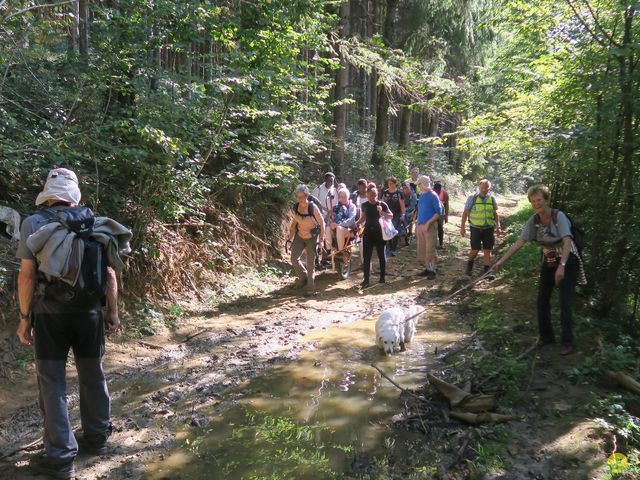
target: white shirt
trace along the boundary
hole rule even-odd
[[[328,188],[323,182],[310,193],[317,198],[321,203],[320,207],[323,209],[323,213],[331,212],[331,207],[337,205],[338,201],[336,189],[332,186]]]

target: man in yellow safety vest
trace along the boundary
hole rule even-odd
[[[470,226],[470,232],[471,248],[468,259],[466,272],[470,277],[473,273],[474,262],[481,248],[483,251],[483,257],[484,273],[490,270],[491,264],[491,252],[495,243],[494,231],[500,232],[501,228],[498,213],[498,206],[495,197],[490,194],[491,182],[487,179],[483,179],[479,185],[479,190],[476,194],[469,196],[466,202],[462,217],[461,228],[460,232],[462,237],[466,237],[466,223],[469,222]]]

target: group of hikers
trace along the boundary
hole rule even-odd
[[[34,346],[40,405],[44,418],[44,452],[30,459],[30,469],[60,479],[75,479],[74,460],[79,450],[91,455],[104,455],[109,451],[107,441],[112,431],[110,419],[110,398],[102,364],[105,347],[105,334],[119,329],[117,271],[125,266],[120,256],[129,252],[130,231],[110,218],[96,216],[87,208],[81,206],[80,186],[76,174],[64,167],[50,170],[43,190],[35,200],[39,210],[22,222],[17,257],[21,260],[18,279],[19,317],[17,335],[24,346]],[[375,249],[379,260],[381,284],[385,282],[386,254],[397,255],[398,235],[388,235],[387,230],[403,232],[407,245],[413,237],[417,238],[418,260],[424,268],[418,275],[432,279],[436,278],[437,249],[443,247],[444,227],[449,215],[449,197],[442,184],[431,180],[414,168],[409,179],[399,185],[397,178],[389,177],[382,191],[375,183],[360,178],[353,193],[343,184],[337,184],[331,171],[325,174],[323,183],[312,191],[303,184],[295,189],[296,202],[290,227],[291,259],[297,277],[296,286],[314,293],[315,260],[318,243],[327,251],[343,249],[356,228],[362,229],[363,288],[369,287],[371,260]],[[466,200],[460,234],[464,236],[469,222],[471,246],[467,268],[467,275],[473,275],[473,263],[480,249],[484,252],[484,276],[497,272],[528,240],[541,244],[543,252],[537,304],[540,344],[555,342],[551,320],[550,297],[555,286],[559,286],[561,311],[562,341],[561,355],[572,351],[572,301],[575,285],[587,283],[570,220],[563,212],[550,208],[550,190],[540,184],[529,189],[528,196],[535,213],[528,221],[520,237],[503,257],[492,265],[491,260],[495,232],[500,230],[497,201],[490,192],[491,182],[483,179],[477,192]],[[81,432],[73,432],[67,408],[66,365],[70,349],[74,354],[79,383]],[[306,250],[306,266],[299,260]]]
[[[364,277],[360,287],[365,288],[370,286],[371,260],[375,249],[379,262],[380,283],[386,283],[386,256],[396,257],[400,237],[404,235],[405,246],[410,244],[412,238],[417,238],[417,258],[424,268],[418,275],[434,280],[437,274],[437,249],[444,249],[444,224],[449,223],[449,195],[440,181],[432,182],[428,176],[420,175],[418,168],[412,168],[410,178],[400,184],[395,176],[386,177],[384,188],[364,179],[357,180],[354,191],[350,192],[345,184],[336,182],[335,176],[331,171],[324,174],[324,182],[312,190],[302,183],[295,190],[296,202],[289,232],[291,245],[291,262],[297,276],[295,287],[303,289],[306,295],[313,295],[315,291],[315,267],[317,258],[320,265],[328,263],[327,253],[333,251],[340,254],[346,249],[349,238],[362,226],[362,256]],[[489,180],[481,180],[477,194],[470,196],[465,207],[461,235],[466,236],[465,224],[469,221],[471,244],[467,273],[472,276],[474,260],[480,249],[484,251],[485,273],[490,269],[495,230],[501,231],[496,199],[490,192],[491,184]],[[395,233],[390,239],[383,238],[384,221],[390,222]],[[301,264],[302,251],[306,251],[306,265]]]
[[[410,178],[398,185],[398,180],[393,176],[386,178],[384,188],[364,179],[357,180],[355,189],[351,194],[345,184],[337,183],[332,171],[325,174],[323,183],[311,191],[306,185],[300,185],[295,189],[296,199],[289,233],[292,244],[291,262],[297,277],[295,287],[303,290],[305,295],[315,295],[315,258],[321,260],[327,252],[344,252],[349,238],[361,226],[362,237],[363,289],[370,287],[371,261],[375,249],[379,262],[380,283],[386,283],[387,254],[396,257],[399,237],[403,234],[407,245],[414,236],[417,240],[417,260],[422,269],[417,275],[432,280],[437,277],[437,250],[444,247],[444,224],[449,222],[449,196],[441,182],[433,183],[427,175],[420,175],[418,168],[412,168]],[[534,185],[528,189],[527,196],[535,212],[517,240],[501,259],[492,264],[492,255],[496,234],[502,233],[497,200],[491,192],[491,182],[486,178],[479,182],[477,191],[466,199],[461,220],[460,235],[465,238],[469,233],[470,249],[466,266],[466,275],[474,276],[474,265],[479,252],[483,251],[483,268],[481,278],[493,279],[496,272],[527,242],[535,242],[542,247],[544,260],[541,266],[537,304],[540,344],[555,343],[551,319],[551,297],[554,287],[558,286],[560,297],[560,313],[562,333],[560,354],[565,355],[571,353],[573,347],[572,314],[572,302],[576,284],[586,284],[586,277],[570,219],[565,213],[550,207],[550,191],[545,185]],[[391,222],[397,234],[387,240],[383,233],[385,222]],[[299,260],[306,250],[306,266]]]

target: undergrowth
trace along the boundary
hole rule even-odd
[[[514,256],[508,262],[503,269],[503,273],[507,278],[522,277],[530,277],[537,271],[540,263],[540,248],[534,244],[529,242]],[[502,226],[508,233],[504,241],[502,248],[505,253],[519,237],[525,225],[534,212],[527,199],[520,201],[515,212],[506,219],[504,221]]]

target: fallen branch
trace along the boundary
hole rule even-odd
[[[151,343],[139,340],[138,343],[143,346],[156,350],[161,350],[165,348],[165,347]]]
[[[467,343],[447,351],[439,356],[438,360],[443,361],[447,360],[451,356],[455,355],[463,351],[468,348],[473,344],[472,340],[478,335],[478,331],[474,331],[471,335],[464,339]]]
[[[234,225],[233,227],[238,229],[251,237],[260,243],[269,248],[272,248],[272,245],[266,242],[251,232],[242,227],[238,225]]]
[[[384,373],[381,369],[374,364],[370,364],[370,366],[377,370],[380,374],[383,377],[387,380],[393,385],[401,391],[408,394],[421,401],[425,401],[427,400],[423,397],[418,395],[408,390],[401,386]]]
[[[497,423],[510,421],[520,419],[516,416],[512,415],[505,415],[487,412],[485,413],[473,413],[465,412],[449,411],[450,416],[457,419],[473,425],[480,425],[486,423]]]
[[[640,383],[628,375],[620,371],[607,371],[606,376],[611,380],[615,382],[620,386],[633,393],[640,395]]]
[[[25,445],[19,447],[11,451],[5,455],[0,457],[2,459],[8,458],[20,452],[25,451],[29,451],[39,449],[44,446],[43,437],[41,436],[35,440]],[[74,433],[80,429],[80,425],[77,425],[71,428]]]
[[[201,302],[205,302],[204,298],[188,273],[182,268],[181,269],[181,270],[183,274],[186,278],[192,289],[198,298]]]
[[[11,451],[5,455],[0,457],[0,459],[8,458],[22,451],[28,451],[33,449],[40,448],[43,444],[43,438],[39,436],[39,438],[30,443],[17,448]]]
[[[340,313],[345,314],[351,314],[362,313],[359,311],[348,311],[336,309],[321,308],[309,305],[303,305],[299,303],[298,302],[297,306],[303,308],[307,308],[320,312]]]
[[[195,333],[189,335],[183,340],[179,343],[186,343],[193,339],[194,338],[210,330],[209,328],[205,328]]]
[[[427,374],[427,378],[436,388],[439,392],[447,398],[452,409],[458,409],[467,412],[481,412],[493,410],[496,406],[495,398],[491,395],[479,394],[470,394],[469,392],[459,388],[440,379],[431,374]]]

